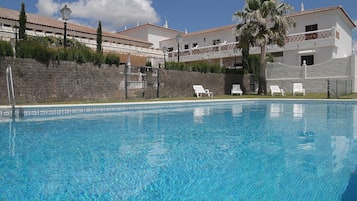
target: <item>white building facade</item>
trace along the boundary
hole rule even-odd
[[[293,65],[297,66],[302,64],[304,59],[310,65],[327,61],[336,58],[348,57],[352,55],[352,31],[356,26],[341,6],[325,8],[298,12],[291,15],[294,19],[296,23],[296,27],[291,29],[286,39],[286,45],[282,48],[275,46],[267,46],[267,52],[273,54],[275,60],[289,65]],[[241,56],[241,52],[235,53],[234,49],[236,44],[235,35],[235,25],[221,27],[182,35],[183,39],[182,44],[180,44],[180,61],[185,62],[190,62],[200,60],[204,60],[208,58],[213,59],[218,59],[222,67],[230,65],[228,61],[232,62],[232,57],[236,56]],[[169,52],[168,57],[170,61],[175,61],[177,56],[177,43],[174,37],[160,42],[160,48],[166,47],[173,52]],[[250,54],[259,54],[260,48],[254,47],[250,49]]]
[[[163,26],[148,24],[138,26],[116,33],[103,32],[103,49],[107,52],[117,52],[121,54],[128,54],[144,57],[155,67],[161,66],[165,60],[175,62],[179,61],[187,63],[199,61],[205,61],[225,67],[234,66],[236,62],[241,60],[241,52],[236,49],[235,24],[189,33],[168,28],[167,23]],[[352,50],[352,31],[356,26],[342,7],[337,6],[310,10],[303,10],[290,15],[296,21],[296,26],[290,30],[286,38],[285,47],[267,46],[267,53],[271,53],[275,61],[288,66],[301,66],[305,60],[308,66],[316,66],[335,59],[350,59],[346,64],[346,73],[334,77],[347,78],[353,79],[353,92],[357,92],[357,79],[356,60]],[[30,35],[63,37],[63,21],[32,14],[27,14],[27,29],[26,33]],[[0,7],[0,39],[9,40],[15,36],[19,12]],[[68,37],[75,39],[94,49],[96,48],[96,29],[68,23],[67,28]],[[260,54],[260,47],[252,47],[249,54]],[[267,80],[276,81],[278,77],[268,77],[272,74],[267,71]],[[182,36],[182,41],[175,40],[177,35]],[[283,77],[280,79],[292,79]],[[332,77],[328,74],[326,78]]]
[[[159,58],[163,57],[161,50],[153,48],[153,44],[145,40],[116,33],[113,33],[102,31],[102,44],[104,52],[115,52],[121,54],[129,54],[142,57]],[[63,21],[34,14],[26,13],[27,19],[26,29],[26,34],[32,36],[55,36],[53,37],[63,38],[64,32],[64,23]],[[4,8],[0,8],[0,40],[10,41],[10,40],[15,38],[19,25],[18,26],[19,11]],[[97,45],[96,38],[96,29],[68,22],[67,25],[67,38],[75,39],[89,47],[95,50]]]

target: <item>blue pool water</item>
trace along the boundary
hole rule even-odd
[[[180,104],[153,104],[145,106],[127,106],[121,111],[92,114],[15,118],[14,120],[4,119],[0,120],[0,200],[195,200],[272,200],[311,200],[332,201],[339,200],[349,193],[351,173],[356,172],[357,158],[357,104],[352,102],[282,101],[232,101],[230,102],[207,102]]]

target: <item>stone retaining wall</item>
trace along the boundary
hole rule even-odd
[[[156,98],[158,94],[157,83],[157,69],[146,71],[142,74],[138,68],[133,66],[125,79],[125,65],[115,66],[110,66],[106,65],[96,66],[89,63],[85,64],[79,64],[72,62],[64,61],[45,64],[40,63],[32,59],[15,59],[6,57],[0,59],[0,105],[8,105],[8,100],[6,78],[6,67],[11,64],[13,74],[16,102],[18,104],[34,104],[38,103],[71,102],[116,101],[116,100],[144,98]],[[210,89],[216,95],[229,94],[232,83],[242,83],[243,75],[230,75],[207,73],[190,72],[172,71],[163,69],[159,69],[159,78],[160,82],[159,97],[192,97],[193,93],[192,84],[201,84],[205,87]]]

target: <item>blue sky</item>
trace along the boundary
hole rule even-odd
[[[11,8],[9,9],[20,10],[21,6],[21,1],[25,3],[27,13],[34,13],[55,18],[59,18],[59,10],[66,4],[72,9],[71,21],[96,28],[99,20],[102,20],[103,29],[110,31],[121,31],[125,27],[129,28],[139,24],[150,23],[159,25],[163,25],[167,19],[169,28],[191,32],[237,23],[232,18],[234,12],[243,8],[245,0],[149,0],[55,0],[0,0],[0,7]],[[341,5],[355,22],[357,22],[357,0],[285,0],[285,2],[293,6],[295,11],[299,11],[301,6],[303,2],[305,10],[317,8]],[[357,41],[357,28],[353,33],[354,40]]]

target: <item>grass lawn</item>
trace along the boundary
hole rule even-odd
[[[203,97],[199,98],[195,97],[196,96],[188,97],[167,97],[148,99],[141,98],[133,99],[126,99],[106,101],[79,101],[61,102],[57,102],[37,103],[40,104],[48,105],[63,104],[84,104],[107,103],[117,103],[134,102],[157,101],[174,101],[197,100],[203,100],[226,99],[255,99],[253,98],[260,99],[327,99],[327,94],[323,93],[308,93],[304,96],[300,95],[296,96],[292,96],[291,94],[287,94],[284,96],[278,95],[274,96],[266,95],[267,96],[261,95],[243,95],[241,96],[237,95],[231,96],[233,95],[218,95],[211,98],[205,95]],[[357,93],[352,94],[347,96],[339,97],[339,99],[357,99]],[[20,103],[18,103],[18,105],[23,105]]]
[[[214,96],[213,99],[232,99],[251,98],[256,98],[260,99],[269,98],[290,99],[327,99],[327,94],[323,93],[309,93],[304,96],[301,95],[293,96],[290,94],[288,94],[284,96],[278,95],[274,96],[266,95],[243,95],[241,96],[237,95],[231,96],[233,95],[222,95]],[[157,100],[195,100],[199,98],[193,97],[179,97],[177,98],[166,98],[154,99]],[[357,93],[356,93],[346,96],[339,97],[339,99],[357,99]],[[204,97],[198,99],[212,99],[206,96],[202,96]]]

